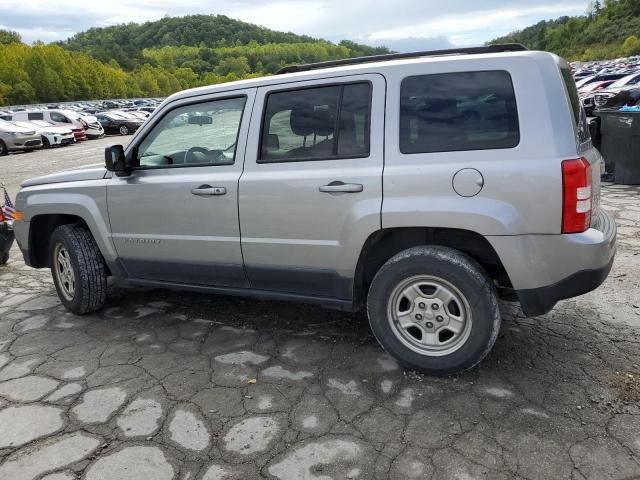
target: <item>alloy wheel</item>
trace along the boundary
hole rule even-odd
[[[389,298],[387,309],[388,320],[396,337],[407,347],[420,354],[430,356],[440,356],[449,355],[462,347],[469,337],[472,324],[472,312],[466,297],[453,284],[439,277],[427,275],[418,275],[403,280],[394,289]]]
[[[75,293],[75,275],[68,250],[61,244],[55,246],[54,255],[54,267],[56,274],[56,278],[61,291],[66,300],[71,301],[73,300]]]

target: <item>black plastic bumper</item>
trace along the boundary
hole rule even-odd
[[[613,265],[614,257],[613,255],[608,264],[598,269],[580,271],[552,285],[533,289],[520,290],[516,291],[523,311],[527,317],[542,315],[551,311],[558,301],[582,295],[591,291],[599,287],[607,277]]]

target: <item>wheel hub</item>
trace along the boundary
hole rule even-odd
[[[436,356],[448,355],[462,347],[468,338],[471,330],[471,310],[468,302],[460,290],[446,280],[435,276],[421,275],[406,279],[398,284],[390,296],[388,307],[388,317],[394,333],[398,339],[411,349],[423,355]]]

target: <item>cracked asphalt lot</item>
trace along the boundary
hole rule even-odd
[[[48,272],[26,268],[16,247],[9,264],[0,268],[0,480],[61,480],[79,478],[91,480],[338,479],[640,479],[640,187],[609,186],[603,188],[602,202],[616,217],[619,228],[619,250],[611,276],[598,291],[561,303],[549,315],[525,320],[516,304],[503,304],[503,328],[493,351],[480,367],[457,377],[434,378],[404,371],[376,345],[363,314],[351,315],[304,305],[155,290],[112,289],[107,308],[97,314],[81,317],[66,313],[58,301]],[[0,172],[14,195],[20,179],[33,173],[98,162],[100,148],[111,139],[50,151],[0,158]]]

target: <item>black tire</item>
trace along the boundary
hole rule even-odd
[[[62,225],[54,230],[51,238],[50,247],[51,270],[55,286],[59,297],[63,305],[70,311],[76,314],[81,315],[98,310],[103,307],[106,299],[107,281],[105,262],[92,235],[87,229],[77,225]],[[72,298],[69,299],[58,273],[58,269],[55,264],[57,248],[63,248],[67,251],[75,281],[75,286]]]
[[[130,133],[128,127],[125,125],[121,125],[119,128],[119,133],[122,135],[127,135]]]
[[[383,265],[373,279],[367,298],[367,309],[371,327],[376,338],[385,350],[407,368],[433,374],[449,374],[461,372],[472,368],[484,359],[494,345],[499,332],[501,320],[496,287],[479,264],[467,255],[455,249],[437,246],[421,246],[411,248],[397,254]],[[465,322],[465,335],[460,335],[460,339],[456,350],[450,353],[444,352],[439,355],[416,351],[407,345],[411,341],[401,340],[402,334],[397,334],[401,329],[398,323],[389,320],[392,297],[402,283],[421,276],[428,276],[444,281],[461,294],[470,312],[468,328]]]
[[[4,156],[8,155],[8,148],[7,148],[5,143],[1,140],[0,141],[0,156]]]
[[[3,265],[7,264],[9,259],[9,252],[3,252],[5,253],[0,253],[0,266]]]
[[[42,143],[44,148],[50,148],[51,146],[49,141],[46,136],[43,135],[42,138]]]

